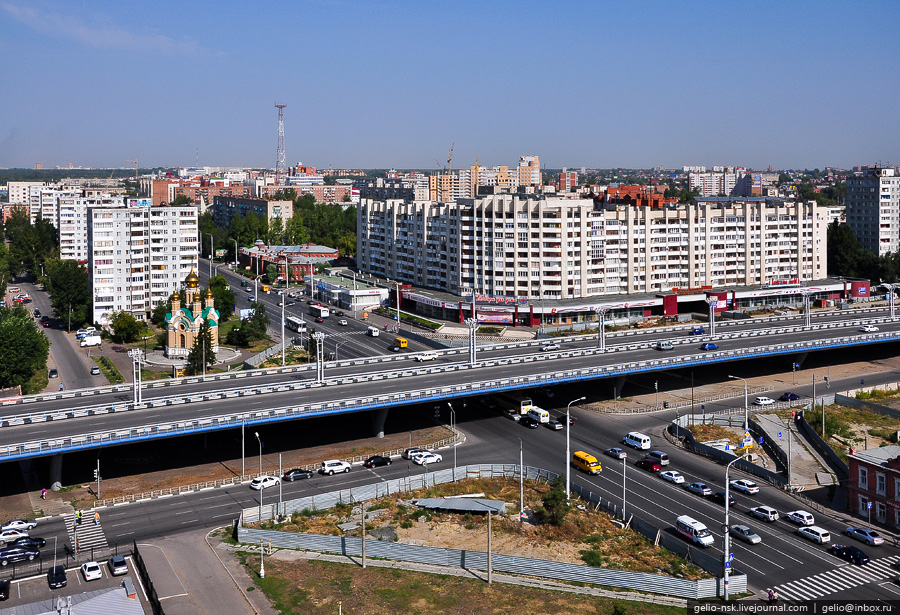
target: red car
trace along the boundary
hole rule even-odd
[[[636,462],[636,465],[641,468],[653,472],[659,472],[661,469],[661,465],[657,459],[646,457]]]
[[[316,317],[315,320],[316,323],[324,323],[325,319],[322,317]]]

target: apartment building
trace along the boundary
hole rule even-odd
[[[88,209],[88,262],[93,298],[93,321],[106,326],[114,312],[126,311],[143,320],[158,303],[167,299],[198,264],[198,208],[194,206],[174,207],[97,207]]]
[[[725,287],[772,283],[788,279],[812,280],[826,278],[827,213],[812,203],[787,202],[776,199],[704,199],[693,205],[660,207],[595,203],[592,199],[551,198],[541,194],[498,194],[475,199],[461,199],[454,203],[361,200],[358,210],[357,264],[361,272],[461,295],[472,289],[485,295],[546,298],[564,300],[598,295],[667,292],[674,288]]]
[[[542,180],[539,156],[535,155],[531,156],[521,156],[519,162],[517,169],[518,173],[518,185],[523,186],[527,186],[538,187],[542,185]]]
[[[213,202],[211,210],[214,222],[218,228],[229,228],[235,215],[241,217],[253,214],[267,218],[270,223],[279,218],[283,226],[293,215],[293,202],[289,200],[268,200],[255,198],[229,197],[218,196]]]
[[[892,529],[900,529],[900,446],[889,445],[882,447],[857,451],[851,448],[848,457],[849,473],[848,496],[848,512],[887,526]]]
[[[125,198],[107,194],[98,196],[86,197],[67,192],[59,194],[58,200],[56,225],[58,232],[60,258],[64,260],[73,260],[83,263],[88,262],[88,214],[89,208],[98,207],[114,208],[125,207]]]
[[[864,168],[860,175],[847,178],[845,199],[847,223],[856,236],[860,246],[880,256],[900,251],[900,180],[894,168],[883,168],[875,166]]]
[[[32,182],[28,181],[22,182],[14,182],[12,181],[8,183],[8,202],[11,204],[22,204],[29,203],[30,193],[31,187],[39,187],[45,184],[42,182]]]

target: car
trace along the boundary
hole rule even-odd
[[[412,460],[414,464],[421,465],[437,463],[442,462],[442,455],[430,452],[425,454],[415,456]]]
[[[808,526],[813,526],[815,522],[813,515],[806,511],[798,510],[787,513],[786,518],[787,520],[799,525]]]
[[[0,531],[0,544],[6,545],[11,543],[21,538],[28,537],[28,532],[24,530],[12,529]]]
[[[761,537],[749,527],[745,525],[734,525],[730,527],[729,533],[733,536],[741,540],[750,544],[757,544],[762,541]]]
[[[830,541],[830,535],[828,531],[815,525],[811,526],[807,526],[801,527],[796,530],[796,533],[802,537],[817,543],[819,544],[823,544]]]
[[[120,576],[128,574],[128,566],[125,557],[119,556],[113,556],[107,560],[107,566],[111,576]]]
[[[724,491],[720,491],[713,494],[711,498],[713,502],[720,504],[724,506],[726,499],[726,495]],[[736,503],[735,498],[729,494],[728,497],[728,502],[729,506],[734,506]]]
[[[390,345],[390,350],[393,352],[400,352],[401,348],[397,345],[392,345],[391,347]]]
[[[297,303],[294,301],[288,301],[286,304],[286,306],[291,307],[289,306],[293,306]]]
[[[52,379],[53,378],[58,378],[59,376],[57,368],[53,368],[49,370],[48,377]]]
[[[684,477],[678,471],[668,470],[670,471],[661,472],[659,476],[663,479],[676,484],[683,484],[685,481]]]
[[[414,455],[430,452],[425,449],[413,447],[414,448],[409,448],[405,450],[401,455],[402,458],[407,460],[412,459]]]
[[[705,483],[699,482],[694,482],[684,487],[689,491],[698,495],[703,496],[709,496],[712,494],[712,490]]]
[[[627,459],[627,452],[621,448],[615,447],[606,450],[605,454],[614,458],[621,459]]]
[[[759,493],[759,487],[752,481],[745,479],[730,480],[730,487],[745,494],[751,495]]]
[[[37,526],[37,522],[35,520],[13,519],[4,524],[0,525],[0,530],[16,529],[23,530],[29,530],[33,529]]]
[[[656,343],[655,348],[658,350],[674,350],[674,345],[671,341],[667,340],[661,340]]]
[[[46,544],[46,539],[39,537],[26,536],[18,539],[13,542],[11,546],[24,546],[36,548],[43,548]]]
[[[770,405],[775,403],[774,399],[764,396],[759,396],[761,397],[756,397],[753,403],[755,405]]]
[[[850,526],[844,530],[844,534],[857,540],[859,540],[870,546],[877,546],[884,543],[884,538],[879,533],[874,530]]]
[[[718,344],[707,342],[702,344],[701,343],[700,349],[706,351],[716,350],[719,348]]]
[[[9,599],[11,582],[9,579],[0,579],[0,601],[4,601]]]
[[[869,333],[878,332],[879,330],[880,329],[876,326],[872,325],[864,325],[859,328],[860,333],[861,332],[865,332]]]
[[[348,324],[347,320],[345,319],[341,319],[337,321],[340,326],[347,326]]]
[[[5,566],[11,563],[23,561],[32,561],[39,555],[39,551],[36,547],[20,546],[10,546],[0,550],[0,565]]]
[[[861,550],[854,546],[851,546],[839,544],[833,544],[828,550],[829,553],[857,565],[865,565],[870,561],[868,556]]]
[[[759,519],[769,522],[776,521],[779,517],[779,513],[774,508],[766,506],[758,506],[749,509],[748,514]]]
[[[518,423],[530,429],[537,429],[540,425],[539,421],[528,415],[523,415]]]
[[[47,574],[48,584],[51,589],[56,589],[64,587],[67,585],[67,579],[65,567],[61,565],[53,566],[49,569]]]
[[[100,367],[96,365],[91,367],[90,372],[91,375],[100,375],[101,373]]]
[[[520,422],[523,416],[522,414],[511,409],[508,409],[503,412],[505,417],[516,422]]]
[[[786,392],[779,397],[779,401],[795,401],[800,399],[800,396],[792,392]]]
[[[250,484],[250,488],[254,490],[260,490],[278,485],[280,482],[278,478],[270,476],[260,476],[252,479]]]
[[[389,466],[392,462],[391,458],[379,455],[375,455],[370,457],[363,462],[364,467],[369,468],[384,466]]]
[[[574,425],[576,422],[576,417],[570,414],[568,416],[568,421],[569,425]],[[567,419],[567,415],[561,415],[556,419],[565,424]]]
[[[347,473],[351,470],[351,465],[347,462],[335,459],[333,460],[327,460],[322,462],[318,471],[322,474],[330,476],[340,472]]]
[[[33,311],[33,314],[36,318],[41,316],[41,313],[39,309],[37,308],[36,307]]]
[[[545,344],[541,347],[541,350],[545,352],[552,351],[560,350],[560,348],[561,348],[559,344],[554,342],[549,343]]]
[[[80,569],[85,580],[86,581],[98,580],[102,578],[102,569],[98,563],[94,561],[83,563]]]
[[[283,474],[282,479],[286,481],[291,482],[302,479],[308,479],[313,476],[313,472],[309,470],[305,469],[301,469],[291,469]]]
[[[552,430],[560,430],[564,429],[563,423],[555,419],[552,419],[545,423],[544,422],[544,426]]]
[[[706,330],[702,327],[694,327],[690,329],[689,334],[692,335],[704,335],[706,334]]]
[[[313,300],[307,300],[306,303],[308,305],[313,305],[317,303]]]
[[[42,320],[41,323],[42,326],[46,328],[49,328],[51,324],[49,320]]]
[[[662,467],[658,460],[649,457],[645,457],[637,461],[635,465],[643,469],[645,469],[651,472],[659,472]]]
[[[418,354],[414,357],[417,362],[422,362],[434,360],[437,358],[437,354],[430,352],[426,352]]]
[[[40,319],[41,322],[48,322],[50,321],[50,317],[47,315],[42,315]]]
[[[326,320],[322,317],[316,317],[315,320],[316,323],[324,323],[325,321]]]
[[[253,288],[249,287],[251,286],[247,286],[243,288],[246,293],[251,293],[253,292]]]

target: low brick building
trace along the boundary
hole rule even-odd
[[[886,525],[892,529],[900,529],[900,446],[893,445],[852,452],[848,457],[849,472],[848,495],[848,509],[850,513],[862,516],[868,519],[871,513],[871,521]]]

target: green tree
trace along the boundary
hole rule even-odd
[[[249,346],[251,341],[248,335],[248,331],[245,327],[245,321],[241,321],[241,326],[231,328],[226,336],[225,343],[231,346],[245,348]]]
[[[242,327],[247,329],[246,333],[249,340],[256,340],[265,339],[269,323],[269,319],[266,314],[265,307],[262,303],[256,302],[251,303],[252,315],[242,323]]]
[[[193,204],[193,200],[187,196],[183,194],[178,194],[173,201],[169,204],[173,206],[191,205]]]
[[[203,373],[207,367],[208,368],[215,364],[215,353],[212,349],[212,342],[211,329],[208,321],[204,319],[200,326],[192,347],[187,359],[186,371],[188,375],[195,375]]]
[[[6,235],[10,245],[9,260],[9,269],[13,275],[25,272],[36,273],[48,259],[56,258],[58,253],[56,228],[46,220],[38,220],[33,226],[30,222],[29,214],[23,209],[17,208],[8,221],[6,227]]]
[[[50,345],[47,339],[27,310],[22,307],[9,308],[0,306],[0,387],[5,388],[17,386],[23,386],[23,393],[35,393],[27,389],[27,384],[36,372],[45,369]]]
[[[565,487],[565,482],[562,477],[558,477],[549,483],[550,491],[542,497],[542,506],[540,513],[541,520],[555,526],[561,525],[570,509],[570,505],[566,496]]]
[[[154,308],[151,314],[151,321],[158,327],[164,327],[166,322],[166,315],[171,313],[172,301],[171,303],[171,297],[164,301],[160,301]]]
[[[236,296],[227,281],[223,276],[215,276],[209,280],[209,288],[212,293],[216,308],[220,316],[220,322],[224,322],[233,314],[236,303]]]
[[[44,266],[45,277],[43,281],[51,299],[54,315],[67,324],[71,313],[71,323],[77,327],[91,322],[92,310],[92,296],[89,279],[85,265],[72,260],[65,260],[51,259],[46,262]]]
[[[113,340],[120,343],[130,343],[138,340],[142,332],[144,325],[131,314],[124,311],[114,312],[110,319],[110,324],[113,331]]]

